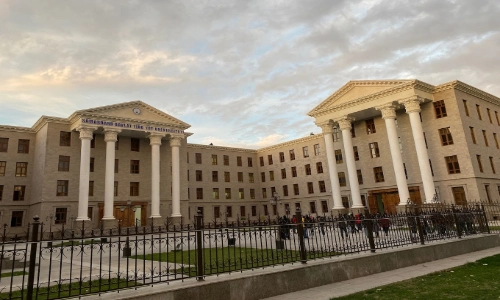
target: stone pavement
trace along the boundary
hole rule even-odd
[[[385,285],[395,282],[401,281],[424,275],[443,270],[463,265],[469,262],[473,262],[485,257],[491,256],[496,254],[500,254],[500,247],[489,249],[452,257],[404,268],[349,280],[322,286],[314,288],[263,299],[261,300],[301,300],[305,299],[326,300],[330,299],[334,297],[339,297]]]

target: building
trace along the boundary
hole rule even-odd
[[[64,226],[106,227],[116,226],[119,219],[122,226],[163,224],[166,217],[188,221],[200,210],[207,221],[253,220],[291,213],[300,205],[304,213],[319,214],[348,208],[355,210],[368,206],[371,211],[394,211],[410,199],[417,203],[439,201],[460,204],[475,200],[492,201],[500,198],[500,180],[497,174],[500,151],[498,139],[500,132],[500,99],[492,95],[461,82],[455,81],[435,86],[416,80],[349,81],[309,113],[322,129],[322,133],[256,150],[187,143],[189,125],[140,101],[129,102],[78,111],[67,118],[42,116],[32,127],[0,126],[0,222],[8,225],[10,233],[21,232],[35,214],[55,229]],[[275,196],[280,197],[275,206],[269,200]]]

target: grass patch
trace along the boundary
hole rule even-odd
[[[364,299],[427,299],[498,299],[500,292],[500,286],[497,281],[500,276],[500,255],[495,255],[458,267],[438,272],[404,281],[372,289],[354,294],[334,299],[355,300]]]
[[[23,275],[27,275],[28,273],[24,271],[19,271],[15,272],[11,273],[12,272],[6,273],[1,273],[1,276],[0,277],[10,277]]]

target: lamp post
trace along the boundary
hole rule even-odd
[[[120,208],[120,211],[123,212],[127,209],[126,218],[126,223],[125,221],[126,226],[129,227],[130,226],[130,214],[131,202],[129,199],[126,206],[122,205]],[[127,228],[126,237],[126,243],[124,248],[123,249],[123,257],[130,257],[131,255],[131,250],[129,242],[129,228],[128,228]],[[135,217],[135,212],[137,208],[134,206],[132,209],[134,213],[134,219]]]

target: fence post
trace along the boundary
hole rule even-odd
[[[27,298],[25,299],[32,300],[33,298],[33,293],[35,273],[37,248],[38,242],[38,235],[40,223],[39,222],[39,216],[34,217],[32,236],[31,237],[31,244],[30,255],[28,275],[27,290]]]
[[[364,212],[365,217],[364,222],[367,230],[367,234],[369,242],[371,252],[374,253],[376,252],[375,244],[374,240],[373,231],[373,218],[372,220],[368,209],[368,208],[365,207]]]
[[[302,218],[301,211],[300,207],[296,207],[297,231],[297,233],[299,237],[299,245],[300,259],[303,264],[306,264],[307,262],[306,252],[304,240],[304,223],[302,222]]]
[[[424,234],[421,222],[420,214],[420,210],[418,206],[419,205],[415,206],[415,215],[417,228],[421,244],[422,245],[424,245]]]
[[[196,241],[197,258],[196,265],[196,277],[197,281],[204,281],[204,276],[203,253],[203,237],[202,230],[203,218],[202,214],[200,210],[199,209],[195,218]]]
[[[462,238],[462,229],[459,223],[459,221],[455,212],[456,210],[454,205],[452,205],[452,213],[455,224],[457,230],[457,234],[458,238]]]
[[[485,205],[481,203],[481,210],[485,226],[486,226],[487,233],[489,234],[491,233],[490,230],[487,217],[484,206]]]

